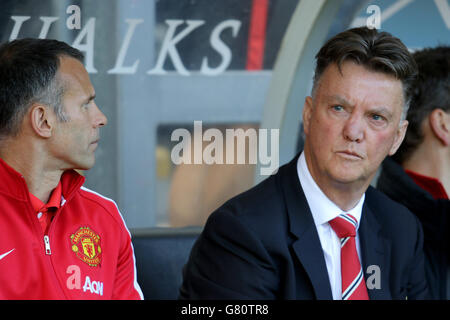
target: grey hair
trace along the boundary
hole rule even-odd
[[[33,102],[38,102],[46,105],[53,108],[58,120],[62,122],[66,122],[70,120],[69,116],[65,113],[63,108],[62,97],[64,96],[65,86],[56,74],[55,77],[50,81],[49,85],[41,90],[41,91],[36,97]]]
[[[401,120],[405,120],[411,99],[411,86],[418,74],[417,65],[412,55],[401,41],[397,38],[386,32],[379,32],[375,29],[370,29],[366,27],[360,27],[347,30],[336,35],[325,43],[316,56],[316,65],[312,93],[313,98],[322,74],[329,65],[336,63],[340,71],[343,61],[352,61],[371,70],[391,75],[402,82],[404,105],[402,111]]]

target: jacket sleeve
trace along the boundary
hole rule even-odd
[[[180,292],[180,299],[276,299],[276,289],[279,284],[279,277],[267,251],[256,235],[234,213],[227,210],[220,209],[210,216],[201,235],[192,249],[189,260],[183,270],[183,282]]]
[[[414,251],[414,255],[410,264],[409,273],[409,282],[407,295],[408,299],[417,300],[430,299],[427,282],[425,276],[425,269],[424,265],[425,261],[425,257],[423,249],[423,243],[424,239],[423,230],[421,225],[419,221],[416,216],[410,215],[414,217],[416,224],[416,232],[417,236]]]
[[[122,219],[122,226],[120,241],[121,241],[118,259],[112,298],[114,300],[143,300],[143,295],[141,289],[137,281],[136,263],[135,259],[133,246],[131,240],[131,236]]]

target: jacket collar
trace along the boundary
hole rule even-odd
[[[296,166],[299,154],[289,163],[280,169],[281,188],[283,189],[284,200],[286,204],[289,222],[289,230],[296,239],[292,245],[295,253],[300,262],[303,266],[311,281],[317,299],[322,300],[332,300],[332,295],[331,288],[325,261],[318,234],[309,208],[298,178]]]
[[[2,159],[0,157],[0,177],[2,182],[0,184],[0,192],[21,201],[29,201],[29,191],[25,180],[23,176],[9,165]],[[83,185],[85,178],[74,170],[66,170],[61,177],[62,195],[66,201],[73,197],[76,191]]]
[[[377,219],[375,214],[370,207],[371,195],[373,191],[371,186],[366,192],[367,197],[363,207],[363,212],[360,224],[359,235],[362,265],[364,275],[370,300],[385,300],[392,299],[389,289],[389,272],[385,272],[389,269],[389,260],[391,247],[389,241],[382,236],[381,227]]]

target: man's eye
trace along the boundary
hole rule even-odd
[[[83,104],[82,107],[85,108],[85,109],[90,107],[91,103],[91,101],[88,102]]]
[[[381,121],[385,119],[381,116],[376,114],[373,114],[372,117],[372,119],[376,121]]]
[[[333,105],[333,110],[338,111],[342,111],[345,109],[340,105],[335,105],[334,107]]]

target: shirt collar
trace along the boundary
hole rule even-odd
[[[61,181],[60,181],[57,186],[52,192],[47,204],[44,204],[40,199],[35,196],[30,192],[30,198],[33,208],[36,212],[48,210],[50,208],[59,208],[61,204],[63,198],[62,197],[62,190]]]
[[[311,175],[307,166],[306,160],[303,152],[302,151],[297,163],[297,171],[299,179],[310,209],[316,226],[324,224],[335,218],[344,212],[324,194]],[[365,198],[365,194],[363,194],[361,198],[353,209],[345,212],[354,216],[358,221],[356,229],[358,229],[362,213],[362,210]]]

